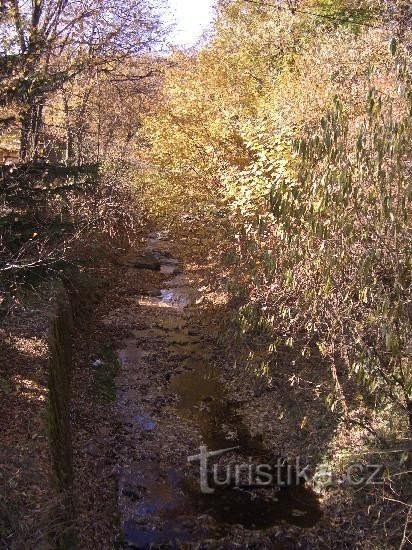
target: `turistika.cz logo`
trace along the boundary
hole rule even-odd
[[[200,489],[203,494],[215,494],[216,488],[227,487],[247,487],[260,488],[296,486],[312,481],[321,482],[323,486],[334,484],[336,481],[332,472],[325,468],[317,469],[313,475],[310,464],[302,465],[301,457],[297,457],[292,464],[280,458],[273,464],[254,464],[250,456],[248,463],[234,464],[227,464],[223,475],[220,466],[215,463],[210,468],[210,459],[215,459],[237,450],[241,447],[234,447],[210,452],[206,446],[201,446],[199,454],[187,457],[189,463],[199,462],[200,470]],[[382,483],[381,475],[383,468],[382,464],[352,464],[346,470],[339,483],[347,483],[355,487]]]

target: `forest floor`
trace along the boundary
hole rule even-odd
[[[50,471],[50,457],[47,428],[47,375],[48,345],[47,340],[49,300],[48,295],[50,288],[46,287],[26,302],[25,307],[17,308],[2,319],[0,330],[0,408],[1,430],[0,461],[0,548],[41,548],[47,543],[47,535],[56,527],[52,519],[59,505],[59,497],[53,486]]]
[[[389,482],[392,498],[383,500],[385,489],[379,485],[350,487],[342,475],[351,461],[366,463],[365,453],[376,444],[362,428],[346,425],[324,405],[331,379],[319,356],[305,357],[289,349],[280,349],[269,379],[246,367],[249,354],[259,348],[259,340],[232,340],[227,336],[234,308],[215,276],[230,277],[220,263],[219,244],[188,223],[174,234],[138,235],[131,253],[97,265],[87,276],[87,300],[80,296],[74,336],[74,364],[71,419],[73,440],[75,527],[79,549],[124,547],[219,548],[370,548],[400,548],[405,522],[395,478]],[[61,502],[51,479],[51,461],[47,441],[47,313],[49,306],[46,289],[17,314],[7,317],[1,328],[2,373],[0,379],[2,431],[0,470],[2,482],[0,548],[53,548],[53,534],[62,529],[52,519]],[[208,478],[214,494],[204,494],[200,489],[200,461],[188,459],[199,454],[201,444],[213,451],[235,448],[208,462],[216,467],[221,481],[229,468],[231,487],[217,486]],[[250,484],[248,465],[269,465],[275,473],[282,458],[281,481],[264,488]],[[286,464],[310,467],[310,472],[320,474],[304,485],[295,482],[295,469],[285,487]],[[233,488],[235,467],[247,464],[239,476],[238,488]],[[375,454],[369,460],[380,462]]]
[[[233,345],[222,337],[222,326],[228,321],[230,312],[227,295],[213,285],[214,261],[201,240],[188,228],[177,236],[150,235],[114,267],[116,281],[96,308],[87,327],[79,327],[76,346],[77,366],[74,383],[76,502],[80,547],[112,548],[113,532],[119,546],[135,547],[274,548],[395,548],[402,524],[398,516],[394,530],[380,518],[383,502],[378,498],[379,488],[354,489],[336,478],[329,480],[329,469],[348,463],[344,454],[361,455],[366,443],[361,429],[346,428],[326,407],[323,398],[329,382],[319,356],[305,358],[288,350],[281,351],[275,377],[269,385],[243,367],[249,347]],[[290,486],[251,487],[240,474],[241,489],[220,487],[210,496],[200,492],[199,461],[187,459],[198,454],[202,444],[213,450],[237,448],[209,462],[216,465],[220,478],[227,467],[233,473],[237,464],[278,464],[279,457],[301,467],[309,464],[311,472],[323,466],[322,475],[303,486],[292,482]],[[118,365],[112,351],[117,349]]]

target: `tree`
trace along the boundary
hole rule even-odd
[[[315,341],[331,368],[332,391],[328,403],[350,421],[343,388],[348,379],[357,379],[359,392],[371,394],[375,400],[369,418],[355,419],[369,424],[378,408],[389,406],[412,424],[412,388],[410,346],[410,217],[411,77],[406,60],[408,44],[391,39],[394,22],[377,2],[365,1],[354,7],[350,1],[308,0],[295,3],[293,11],[286,4],[274,5],[271,1],[219,1],[219,16],[214,34],[208,45],[196,55],[176,59],[177,65],[166,77],[163,101],[148,122],[153,146],[149,155],[157,169],[156,196],[172,197],[175,208],[190,208],[191,201],[200,212],[225,203],[233,237],[232,248],[238,255],[239,284],[257,325],[275,318],[269,349],[280,338],[313,346]]]
[[[5,0],[0,20],[0,35],[2,79],[0,87],[3,105],[12,102],[17,103],[21,124],[21,159],[25,161],[37,158],[41,152],[40,140],[43,122],[43,112],[48,96],[84,72],[103,67],[106,72],[111,70],[124,59],[138,56],[149,51],[160,36],[161,23],[156,5],[145,0],[92,0],[86,4],[80,1],[56,0],[34,0],[30,2],[19,0]]]

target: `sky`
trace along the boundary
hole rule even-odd
[[[189,47],[194,45],[200,37],[202,33],[209,25],[213,18],[213,8],[214,0],[169,0],[172,17],[172,21],[176,26],[172,35],[172,40],[175,45],[185,47]]]

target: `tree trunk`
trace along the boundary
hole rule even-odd
[[[411,441],[412,439],[412,401],[408,400],[407,403],[407,410],[409,425],[409,430]],[[407,469],[412,472],[412,449],[410,444],[409,443],[408,448]]]
[[[40,155],[40,144],[41,132],[43,124],[43,102],[36,101],[27,105],[21,116],[21,128],[20,151],[20,160],[23,162],[27,162],[38,159]]]
[[[69,105],[65,96],[64,99],[64,105],[65,119],[66,133],[65,156],[65,163],[68,167],[74,160],[75,153],[74,150],[74,133],[71,120],[70,113]]]

